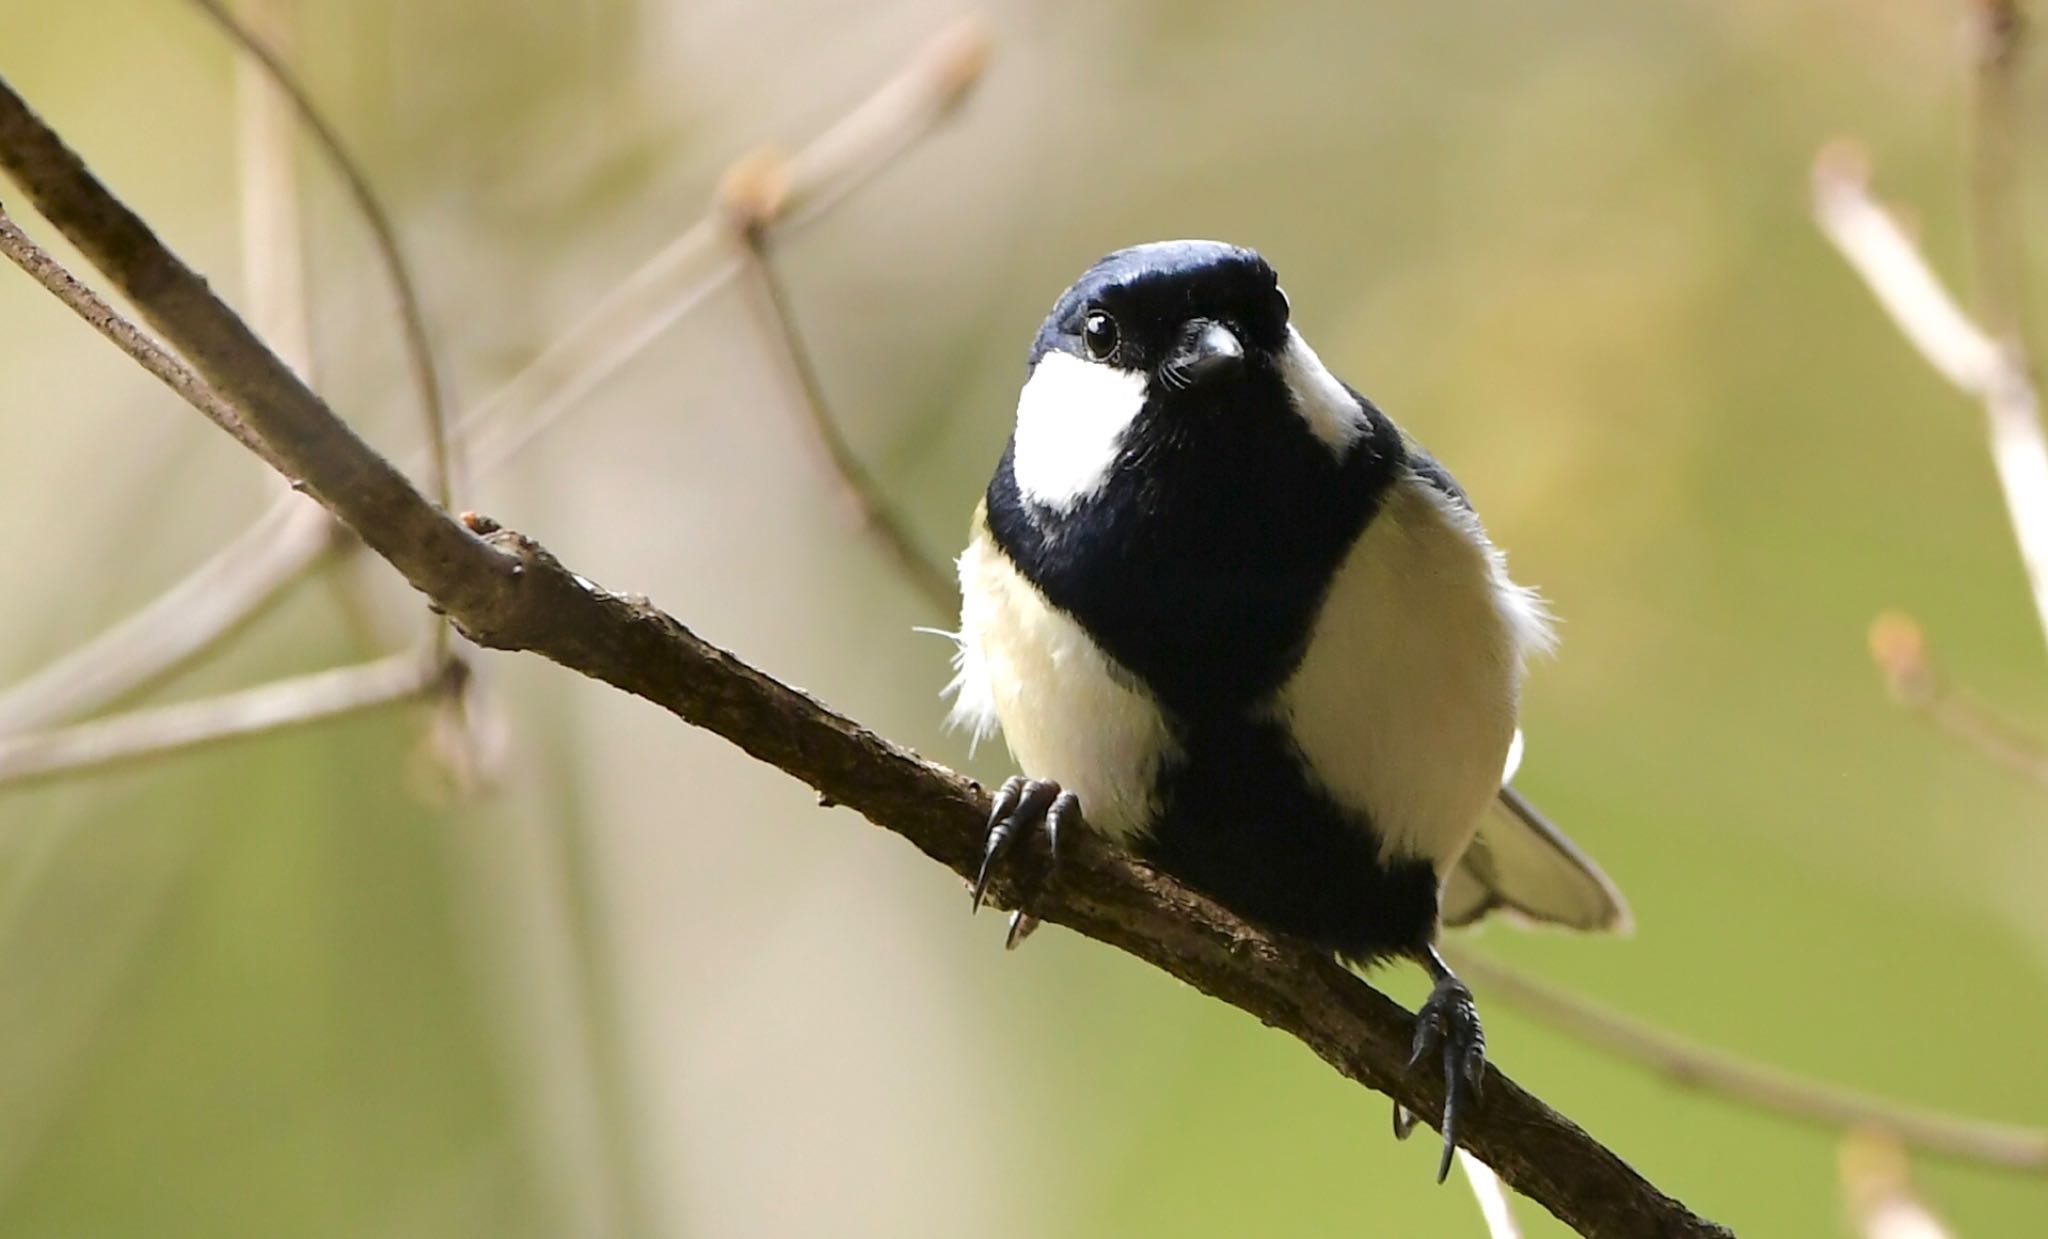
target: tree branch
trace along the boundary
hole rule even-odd
[[[1813,202],[1817,222],[1921,356],[1959,390],[1979,400],[1985,408],[1993,457],[2044,638],[2048,638],[2048,443],[2039,420],[2039,400],[2017,340],[1995,341],[1965,315],[1905,232],[1870,192],[1868,161],[1855,149],[1839,143],[1822,151],[1813,170]]]
[[[398,240],[396,229],[360,166],[284,60],[219,0],[192,0],[272,82],[297,115],[344,184],[354,206],[367,227],[393,290],[409,363],[428,432],[429,473],[433,495],[444,508],[450,505],[456,469],[441,379],[426,324],[423,304]]]
[[[337,550],[354,550],[354,542],[315,505],[290,495],[267,511],[225,548],[142,609],[0,694],[0,735],[46,727],[91,713],[162,681],[240,631]],[[722,216],[715,211],[692,225],[640,266],[505,385],[462,418],[457,428],[476,472],[487,473],[512,458],[681,319],[741,273],[743,259],[727,250]],[[766,225],[777,235],[790,236],[819,222],[958,107],[987,60],[986,37],[977,21],[963,20],[937,34],[872,95],[787,161],[781,194]]]
[[[568,570],[533,542],[480,521],[465,529],[431,504],[292,375],[127,208],[114,199],[4,82],[0,82],[0,164],[214,387],[315,495],[481,645],[533,652],[642,697],[718,734],[903,837],[964,879],[977,864],[987,798],[980,787],[911,754],[705,642],[645,601],[608,593]],[[1413,1022],[1406,1012],[1308,945],[1251,927],[1205,898],[1084,837],[1063,851],[1059,880],[1033,903],[1038,915],[1119,947],[1295,1036],[1343,1073],[1430,1117],[1440,1113],[1441,1082],[1405,1068]],[[1489,1066],[1483,1106],[1470,1123],[1465,1144],[1510,1183],[1587,1236],[1720,1236],[1728,1232],[1691,1214],[1580,1129]],[[995,895],[1013,904],[1028,872],[999,879]]]
[[[736,229],[747,252],[751,298],[808,429],[808,439],[822,449],[827,470],[863,528],[889,554],[898,572],[943,614],[953,609],[959,601],[955,582],[918,543],[905,520],[860,461],[830,412],[820,377],[797,328],[788,295],[773,264],[765,229],[756,219],[756,204],[740,204],[727,197],[739,217]]]
[[[1898,703],[1932,722],[1937,728],[1989,760],[2048,788],[2048,746],[2016,721],[2006,717],[1972,691],[1950,684],[1928,652],[1922,628],[1912,617],[1897,612],[1881,615],[1871,624],[1869,651],[1884,677],[1888,691]]]
[[[253,689],[128,713],[49,732],[0,738],[0,786],[11,787],[85,772],[322,721],[420,697],[460,676],[460,663],[447,661],[431,651],[395,655],[373,662],[270,682]]]
[[[1681,1085],[1728,1098],[1799,1121],[1832,1129],[1871,1127],[1889,1132],[1905,1143],[1926,1153],[2035,1174],[2048,1173],[2048,1131],[1955,1117],[1824,1084],[1714,1051],[1641,1024],[1565,991],[1542,984],[1481,956],[1457,949],[1447,952],[1457,970],[1476,986],[1606,1052],[1637,1063]]]

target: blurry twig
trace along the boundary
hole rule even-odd
[[[2024,278],[2026,269],[2026,250],[2018,192],[2021,148],[2015,106],[2019,63],[2026,44],[2019,0],[1972,0],[1971,32],[1976,65],[1973,81],[1971,140],[1971,180],[1972,234],[1978,315],[1988,333],[2012,350],[2014,363],[2024,372],[2032,372],[2025,354]]]
[[[956,607],[958,599],[952,580],[917,542],[903,517],[854,452],[830,410],[821,381],[795,321],[793,309],[772,260],[765,228],[781,197],[782,168],[770,159],[739,164],[726,180],[723,196],[738,238],[746,252],[753,301],[770,343],[783,367],[813,442],[822,450],[827,467],[862,526],[890,555],[898,569],[942,614]]]
[[[292,367],[310,382],[316,381],[302,237],[302,223],[290,119],[291,100],[260,60],[250,54],[237,57],[235,88],[245,293],[253,326]],[[279,0],[250,0],[248,24],[270,46],[281,47],[289,29]]]
[[[1870,651],[1896,701],[1926,718],[1949,735],[1997,763],[2022,776],[2048,787],[2048,745],[1968,690],[1949,685],[1927,651],[1924,634],[1915,619],[1899,613],[1887,613],[1874,621],[1870,633]]]
[[[1537,982],[1485,957],[1459,950],[1445,952],[1459,972],[1483,989],[1597,1049],[1648,1068],[1675,1083],[1813,1124],[1834,1128],[1881,1127],[1926,1154],[2035,1174],[2048,1174],[2048,1131],[1947,1115],[1824,1084],[1703,1047],[1641,1023],[1571,993]]]
[[[245,426],[239,414],[197,375],[144,331],[121,315],[29,237],[0,208],[0,251],[105,337],[252,452],[283,473],[283,469],[268,447]],[[0,702],[0,715],[4,715],[4,702]]]
[[[1843,1141],[1838,1155],[1839,1176],[1848,1218],[1861,1239],[1952,1239],[1952,1230],[1919,1199],[1912,1186],[1905,1152],[1895,1137],[1879,1127],[1852,1131]]]
[[[424,307],[397,237],[397,231],[363,171],[288,65],[220,0],[191,0],[265,73],[288,102],[342,180],[355,207],[369,229],[380,260],[391,283],[418,396],[428,429],[430,490],[444,509],[451,507],[456,451],[452,444],[442,382],[425,321]]]
[[[92,713],[163,679],[214,649],[351,539],[335,541],[324,511],[293,496],[281,501],[199,569],[114,626],[0,694],[0,735],[49,726]],[[740,273],[744,262],[725,245],[725,226],[716,213],[692,225],[625,279],[503,387],[461,418],[456,433],[471,446],[470,461],[479,473],[501,466],[683,317]],[[957,108],[987,60],[986,36],[979,23],[967,18],[936,35],[870,97],[788,160],[785,193],[771,231],[785,237],[820,220]],[[114,319],[80,309],[103,333]]]
[[[270,682],[253,689],[128,713],[47,732],[0,737],[0,787],[101,770],[114,765],[189,751],[207,745],[322,721],[384,705],[415,699],[447,684],[460,667],[427,650],[396,655],[368,663]]]
[[[1522,1239],[1522,1232],[1512,1213],[1508,1193],[1498,1177],[1483,1161],[1461,1149],[1458,1153],[1458,1160],[1481,1213],[1489,1239]]]
[[[460,524],[429,501],[300,382],[145,224],[108,191],[8,85],[0,79],[0,163],[37,205],[287,464],[303,476],[308,490],[472,638],[491,648],[531,651],[667,708],[902,836],[963,879],[977,870],[988,803],[986,791],[903,750],[702,640],[651,604],[601,590],[531,541],[475,517]],[[1037,914],[1125,950],[1274,1027],[1289,1031],[1346,1075],[1386,1093],[1425,1119],[1442,1111],[1442,1081],[1407,1067],[1413,1017],[1319,951],[1248,925],[1212,902],[1084,835],[1061,850],[1061,876],[1033,905]],[[1639,1175],[1611,1151],[1488,1065],[1485,1101],[1460,1140],[1514,1186],[1586,1236],[1726,1236]],[[1024,878],[1001,875],[995,895],[1014,907]]]
[[[1995,341],[1964,314],[1902,228],[1870,192],[1868,162],[1853,148],[1839,144],[1825,149],[1815,163],[1813,183],[1815,215],[1823,231],[1858,272],[1895,323],[1927,361],[1954,386],[1981,401],[1987,413],[1993,456],[2044,636],[2048,639],[2048,445],[2039,420],[2039,401],[2017,339]]]

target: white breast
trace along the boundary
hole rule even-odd
[[[1173,743],[1164,719],[1148,691],[1114,665],[1077,623],[1054,608],[997,547],[978,520],[975,537],[958,562],[964,606],[952,720],[985,735],[999,722],[1009,748],[1025,775],[1056,780],[1078,795],[1089,824],[1097,833],[1123,841],[1147,828],[1155,809],[1154,776]]]
[[[1509,581],[1502,559],[1468,511],[1426,481],[1404,472],[1335,577],[1300,666],[1276,699],[1310,770],[1340,801],[1365,809],[1381,835],[1383,856],[1427,859],[1444,874],[1469,844],[1481,815],[1497,792],[1514,730],[1524,656],[1550,639],[1536,596]]]

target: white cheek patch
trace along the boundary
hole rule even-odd
[[[1364,435],[1369,425],[1360,402],[1335,378],[1302,336],[1290,325],[1286,342],[1277,355],[1279,369],[1288,389],[1293,407],[1313,432],[1333,453],[1342,456]]]
[[[1145,405],[1147,376],[1052,350],[1039,359],[1020,396],[1014,438],[1013,467],[1019,489],[1028,500],[1059,511],[1069,510],[1080,500],[1101,490],[1116,462],[1125,431]]]

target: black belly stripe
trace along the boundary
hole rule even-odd
[[[1272,721],[1237,721],[1210,725],[1182,738],[1186,758],[1161,771],[1158,781],[1160,817],[1141,849],[1148,859],[1245,916],[1308,939],[1361,963],[1391,954],[1413,953],[1430,940],[1437,920],[1438,882],[1426,860],[1380,861],[1376,834],[1363,814],[1339,807],[1307,774],[1282,725]]]

